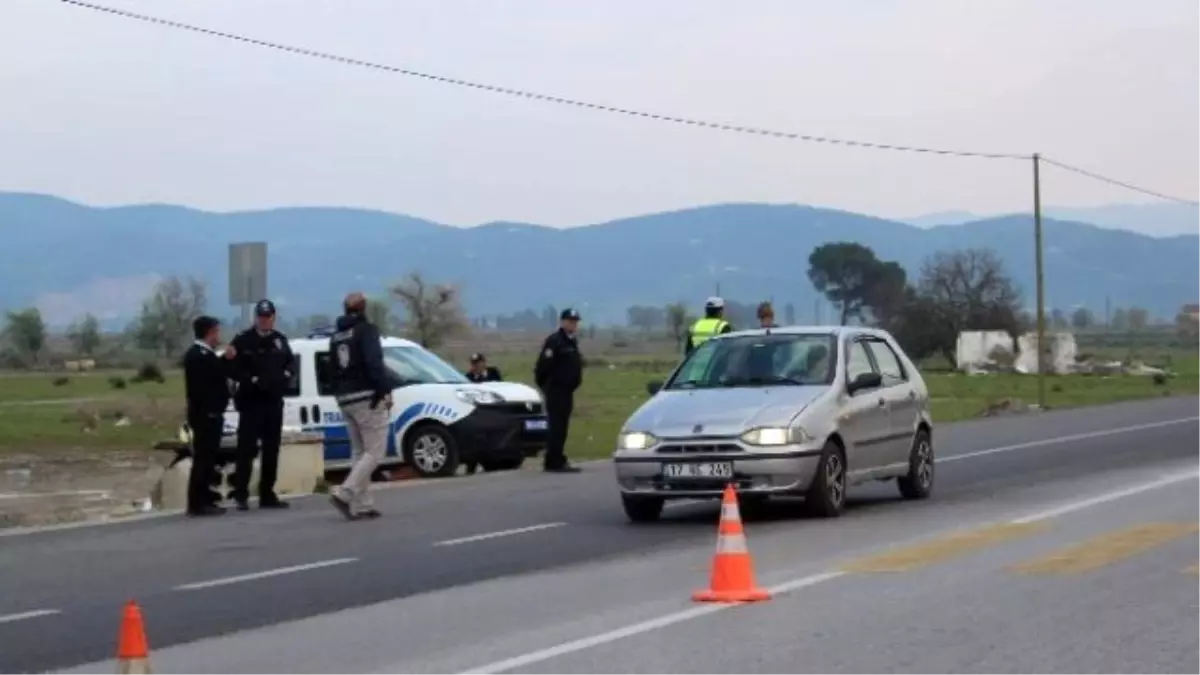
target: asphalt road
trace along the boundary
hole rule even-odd
[[[121,604],[133,597],[143,606],[156,672],[455,672],[468,670],[530,672],[795,672],[884,671],[1198,672],[1196,565],[1198,399],[1188,397],[941,426],[935,433],[939,460],[935,497],[924,503],[901,502],[890,483],[852,489],[850,510],[838,521],[805,520],[794,503],[781,502],[747,515],[747,529],[760,580],[777,592],[768,604],[739,607],[692,605],[689,592],[706,581],[717,507],[711,504],[678,505],[659,525],[628,526],[617,502],[610,467],[597,463],[575,477],[524,472],[412,484],[381,491],[376,499],[387,518],[347,524],[321,499],[300,500],[287,513],[255,512],[202,521],[169,518],[0,538],[0,671],[109,671]]]

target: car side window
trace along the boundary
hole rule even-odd
[[[897,355],[888,343],[881,340],[873,339],[866,342],[869,350],[874,357],[880,373],[884,387],[893,386],[903,383],[907,380],[905,371]]]
[[[334,393],[334,377],[332,359],[330,352],[324,351],[315,353],[315,358],[317,389],[319,396],[332,396]]]
[[[847,350],[846,363],[846,374],[847,382],[852,382],[860,375],[873,372],[874,368],[866,347],[864,343],[856,340],[850,343]]]

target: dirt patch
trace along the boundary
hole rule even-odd
[[[158,481],[171,457],[171,453],[110,451],[101,453],[16,454],[0,455],[0,528],[6,528],[114,518],[141,512],[145,508],[144,503]]]

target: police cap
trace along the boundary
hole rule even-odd
[[[572,308],[568,308],[563,310],[560,314],[560,320],[580,320],[581,317],[579,312]]]
[[[276,313],[276,308],[272,301],[268,299],[261,299],[255,306],[255,314],[261,317],[274,316]]]

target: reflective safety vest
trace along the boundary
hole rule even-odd
[[[690,333],[693,347],[698,347],[704,342],[720,334],[729,324],[722,319],[714,318],[704,318],[696,321],[690,329]]]

